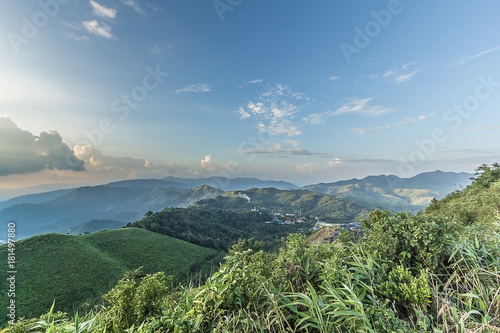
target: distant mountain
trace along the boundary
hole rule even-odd
[[[379,208],[394,211],[410,211],[414,213],[426,207],[431,201],[434,198],[440,199],[452,192],[470,184],[473,174],[436,171],[420,174],[410,178],[402,178],[392,175],[369,176],[362,179],[354,179],[329,183],[323,183],[305,186],[302,188],[320,193],[334,195],[355,202],[375,206]]]
[[[218,267],[224,253],[138,228],[128,228],[116,230],[105,231],[83,236],[52,234],[39,235],[16,242],[15,252],[17,257],[16,266],[16,316],[38,316],[46,312],[54,300],[56,310],[63,310],[71,312],[87,301],[92,305],[102,304],[101,295],[110,290],[124,274],[126,270],[134,270],[142,266],[144,274],[162,271],[167,275],[174,275],[174,282],[186,282],[187,278],[194,277],[199,272],[206,276],[210,273],[211,266]],[[0,290],[9,290],[6,270],[0,272]],[[7,258],[8,246],[0,246],[0,256]],[[1,293],[0,303],[7,304],[7,293]],[[6,316],[1,316],[0,325],[6,321]]]
[[[282,181],[266,180],[262,180],[255,178],[249,178],[241,177],[232,179],[221,177],[215,177],[192,179],[188,179],[171,177],[167,177],[162,180],[172,182],[176,182],[184,184],[190,188],[201,185],[206,185],[226,191],[239,190],[245,190],[253,188],[257,188],[272,187],[283,190],[297,189],[299,187],[289,182]]]
[[[246,191],[233,191],[227,192],[219,196],[197,202],[192,206],[220,209],[250,209],[254,208],[261,209],[271,213],[291,214],[307,216],[311,219],[318,217],[324,221],[339,223],[345,223],[357,221],[361,218],[367,217],[369,212],[376,208],[363,204],[359,204],[340,199],[334,196],[317,193],[307,190],[279,190],[275,188],[254,188]]]
[[[84,187],[78,188],[52,200],[35,203],[28,203],[16,204],[0,211],[0,223],[5,224],[11,221],[17,221],[17,237],[23,238],[47,232],[78,233],[82,230],[80,226],[92,220],[111,220],[125,224],[142,218],[146,212],[162,210],[166,207],[186,207],[196,201],[219,195],[223,191],[206,186],[202,186],[194,189],[187,190],[176,188],[119,187],[101,185],[103,186]]]
[[[24,195],[0,202],[0,210],[12,206],[16,204],[20,204],[24,203],[35,204],[41,203],[52,200],[59,197],[72,191],[74,189],[67,189],[63,190],[59,190],[47,192],[36,194],[32,194]]]

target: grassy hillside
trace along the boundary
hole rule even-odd
[[[44,312],[56,300],[56,309],[70,311],[87,301],[93,304],[102,302],[101,295],[113,287],[126,270],[132,270],[142,266],[144,273],[162,271],[169,275],[174,275],[177,281],[185,281],[187,277],[195,274],[196,270],[202,269],[205,273],[209,272],[211,264],[217,265],[222,256],[219,252],[138,228],[128,228],[109,231],[104,231],[84,236],[75,236],[55,234],[40,235],[16,242],[16,302],[19,316],[37,316]],[[4,270],[0,274],[0,290],[8,290]],[[7,248],[3,245],[0,249],[0,257],[7,258]],[[1,293],[1,304],[6,304],[7,293]]]
[[[435,200],[427,207],[423,213],[430,216],[448,216],[456,219],[466,224],[485,223],[487,224],[496,222],[500,213],[500,165],[494,164],[491,168],[485,165],[480,167],[474,177],[474,183],[460,191],[455,191],[439,201]]]

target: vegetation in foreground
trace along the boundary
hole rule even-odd
[[[408,213],[391,214],[386,211],[374,211],[363,223],[364,235],[357,243],[353,243],[350,232],[342,232],[337,242],[311,245],[304,235],[290,235],[276,254],[262,252],[262,243],[253,241],[241,241],[231,248],[224,264],[200,287],[182,286],[172,288],[168,277],[161,273],[151,274],[141,277],[132,272],[123,277],[112,290],[103,296],[107,303],[105,307],[83,315],[70,315],[51,312],[39,318],[23,319],[5,330],[12,332],[44,331],[49,332],[365,332],[500,332],[500,217],[497,212],[500,207],[498,196],[500,178],[499,165],[479,168],[473,184],[462,191],[431,205],[430,209],[415,215]],[[475,218],[463,219],[459,212],[445,210],[452,206],[465,208]],[[492,200],[483,205],[475,204],[482,196]]]

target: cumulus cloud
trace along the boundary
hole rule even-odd
[[[93,0],[90,0],[90,5],[92,6],[93,12],[94,15],[101,18],[108,18],[112,19],[115,18],[117,12],[116,9],[106,7]]]
[[[175,93],[178,94],[186,92],[208,92],[212,91],[211,86],[207,84],[192,84],[194,85],[189,85],[183,88],[175,90]]]
[[[21,130],[17,126],[9,117],[0,117],[0,176],[37,172],[48,169],[81,171],[85,170],[83,161],[78,159],[56,131],[42,132],[38,137],[27,131]]]
[[[212,161],[212,155],[207,155],[201,160],[200,164],[203,169],[211,171],[215,170],[215,167]]]
[[[90,145],[80,145],[76,144],[73,149],[75,156],[84,161],[86,170],[95,177],[107,177],[115,179],[126,178],[149,177],[163,177],[169,175],[177,175],[181,177],[191,177],[196,174],[196,171],[184,165],[178,163],[160,164],[155,164],[145,159],[128,157],[118,157],[107,155],[97,148]]]
[[[302,108],[302,104],[309,99],[303,94],[292,91],[287,85],[277,84],[259,95],[254,99],[239,107],[238,112],[241,116],[240,119],[252,118],[258,121],[256,125],[258,131],[274,136],[284,135],[289,136],[301,135],[302,131],[295,120],[296,114],[300,112]]]
[[[102,24],[102,26],[98,21],[94,20],[90,20],[92,21],[84,21],[82,24],[85,29],[88,32],[95,35],[108,39],[113,39],[114,37],[111,31],[111,27],[110,26],[106,24]]]
[[[395,111],[394,108],[385,107],[378,105],[369,105],[373,98],[369,98],[361,99],[355,98],[344,104],[334,112],[327,113],[332,116],[337,115],[345,114],[354,113],[365,116],[378,116]]]

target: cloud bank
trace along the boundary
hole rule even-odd
[[[21,130],[17,126],[9,117],[0,117],[0,176],[5,176],[15,174],[23,174],[42,171],[43,170],[63,170],[84,171],[84,161],[78,159],[56,131],[42,132],[38,137],[27,131]]]

